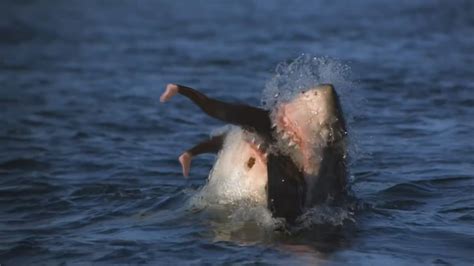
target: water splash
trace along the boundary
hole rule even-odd
[[[261,101],[263,106],[268,109],[272,109],[275,105],[292,99],[294,95],[300,92],[314,87],[320,84],[329,83],[334,85],[341,97],[354,87],[351,68],[347,65],[337,60],[326,57],[312,57],[309,55],[303,54],[290,62],[283,62],[277,65],[275,75],[267,82],[263,91]]]
[[[339,60],[328,57],[316,57],[306,54],[302,54],[295,59],[289,62],[282,62],[276,67],[275,74],[265,85],[261,99],[261,103],[264,108],[271,110],[281,103],[284,103],[292,99],[299,93],[322,84],[332,84],[336,89],[340,100],[347,125],[346,126],[350,135],[347,143],[349,147],[348,151],[349,163],[353,163],[359,156],[361,152],[358,143],[358,138],[357,134],[353,132],[351,125],[355,118],[361,115],[362,99],[355,89],[359,85],[356,81],[351,67],[347,64]]]
[[[223,196],[222,194],[216,195],[206,186],[192,196],[188,202],[187,207],[189,210],[198,211],[204,210],[207,214],[213,234],[213,238],[217,241],[233,241],[246,243],[253,242],[261,242],[270,237],[275,229],[284,227],[284,221],[281,219],[274,218],[268,208],[264,205],[258,203],[250,199],[235,199]]]
[[[348,222],[355,222],[355,215],[354,211],[348,206],[331,206],[324,204],[316,206],[309,209],[303,214],[298,218],[298,228],[310,228],[315,225],[328,224],[334,226],[341,226]]]

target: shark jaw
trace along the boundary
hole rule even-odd
[[[343,116],[338,97],[333,86],[324,84],[302,92],[297,95],[289,102],[282,103],[273,111],[272,116],[274,122],[275,134],[275,138],[279,149],[287,153],[296,163],[305,174],[312,176],[317,175],[320,169],[323,158],[323,149],[338,142],[342,142],[347,133]]]

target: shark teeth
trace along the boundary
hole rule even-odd
[[[288,144],[289,147],[293,147],[297,145],[296,144],[293,140],[290,140]]]

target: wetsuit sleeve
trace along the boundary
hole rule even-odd
[[[226,134],[222,134],[222,135],[213,136],[208,140],[203,141],[199,143],[187,151],[189,153],[193,156],[194,156],[205,153],[217,153],[222,148],[224,139]]]
[[[198,91],[188,87],[180,85],[178,85],[178,92],[192,101],[207,114],[212,117],[219,120],[236,125],[241,126],[246,129],[255,131],[266,136],[270,135],[271,129],[271,122],[269,114],[269,111],[259,108],[242,104],[233,104],[210,98]]]

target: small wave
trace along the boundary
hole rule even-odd
[[[0,252],[0,259],[1,257],[0,263],[6,263],[14,262],[20,264],[24,263],[28,261],[29,256],[34,255],[41,254],[45,254],[49,253],[49,250],[40,246],[40,245],[37,241],[31,240],[26,239],[19,242],[12,247],[6,250]]]
[[[432,189],[429,187],[425,185],[412,182],[413,183],[407,183],[397,184],[379,192],[379,194],[383,194],[385,196],[407,196],[419,198],[436,196],[437,195],[437,191]]]
[[[474,207],[462,207],[458,208],[450,208],[444,209],[438,212],[443,213],[457,213],[470,212],[474,212]]]
[[[118,184],[103,184],[97,183],[95,184],[88,184],[74,190],[70,195],[71,199],[86,199],[92,197],[108,197],[120,199],[124,199],[128,198],[129,199],[139,198],[143,195],[140,189],[129,188],[125,185]]]
[[[45,170],[51,167],[49,163],[39,161],[34,159],[22,158],[16,158],[4,162],[0,164],[0,169],[9,170],[17,170],[15,169],[24,170]]]
[[[0,190],[0,199],[5,200],[12,200],[21,198],[23,200],[31,198],[31,197],[47,195],[51,193],[55,192],[61,189],[61,186],[58,186],[45,181],[25,181],[21,183],[13,186],[3,186]]]
[[[467,215],[463,215],[457,218],[457,221],[467,222],[470,223],[474,222],[474,214],[465,214]]]
[[[35,29],[23,22],[17,19],[13,19],[6,24],[4,23],[0,24],[0,33],[2,37],[0,39],[0,43],[3,44],[19,45],[22,43],[29,41],[33,39],[37,33]]]
[[[424,180],[420,180],[404,183],[397,184],[379,192],[380,195],[397,197],[401,196],[406,197],[416,198],[433,197],[437,196],[451,192],[458,189],[467,187],[472,187],[472,183],[469,182],[473,180],[473,177],[461,176],[455,177],[444,177]]]
[[[441,177],[432,179],[424,180],[414,181],[414,183],[427,185],[436,186],[445,185],[456,184],[460,182],[470,181],[474,181],[474,177],[466,176],[454,176],[452,177]],[[472,182],[471,185],[473,185]]]
[[[376,206],[378,207],[386,209],[406,210],[413,210],[421,206],[427,204],[424,202],[415,200],[411,200],[407,199],[408,200],[396,200],[384,202],[383,204]]]
[[[38,114],[36,115],[47,118],[64,119],[68,119],[70,116],[64,112],[63,111],[55,110],[42,110],[35,113]]]
[[[128,248],[123,247],[113,251],[99,258],[94,260],[96,262],[112,261],[116,260],[117,262],[121,260],[119,259],[126,258],[130,261],[139,264],[146,263],[146,260],[137,260],[138,254],[137,256],[137,252],[139,252],[140,247],[138,246],[134,246],[136,247],[126,247]]]

